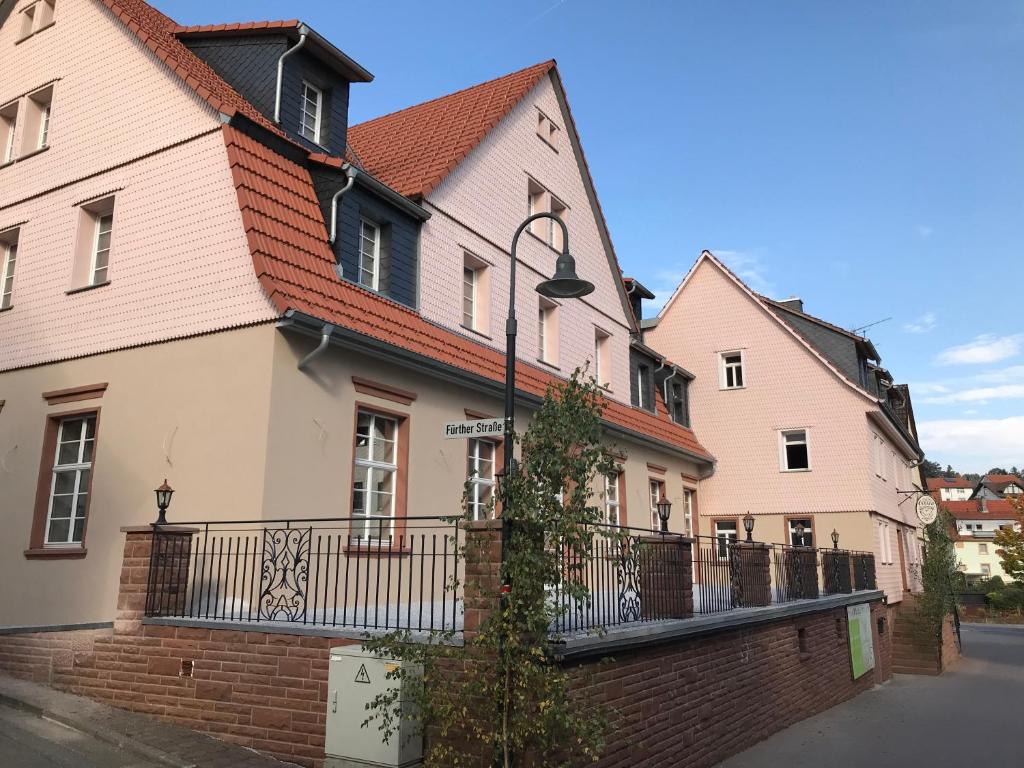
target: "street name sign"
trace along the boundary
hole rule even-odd
[[[447,439],[461,439],[477,437],[496,437],[504,435],[504,419],[499,418],[475,420],[457,422],[450,422],[445,425],[443,437]]]

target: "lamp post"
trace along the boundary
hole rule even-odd
[[[531,223],[539,219],[549,218],[562,229],[562,253],[557,257],[554,277],[537,285],[536,289],[539,294],[554,298],[580,298],[594,292],[595,285],[576,276],[575,262],[568,249],[568,232],[564,222],[552,213],[544,212],[529,216],[519,225],[512,239],[511,250],[509,304],[506,326],[506,351],[505,403],[502,477],[507,481],[513,470],[513,451],[515,379],[517,324],[515,309],[516,285],[517,246],[520,236]],[[509,528],[508,505],[506,497],[503,510],[502,561],[506,559]],[[507,590],[508,584],[502,588]]]
[[[834,549],[838,549],[838,545],[839,537],[838,531],[834,528],[831,534],[831,537],[833,544]]]
[[[746,535],[746,542],[752,542],[752,532],[754,527],[755,519],[749,512],[743,517],[743,524]]]
[[[165,478],[164,482],[155,490],[158,509],[158,518],[155,525],[167,525],[166,515],[166,511],[169,506],[174,491]]]
[[[671,503],[663,494],[657,503],[657,512],[660,519],[661,527],[661,534],[664,535],[668,533],[668,528],[667,526],[671,511]]]

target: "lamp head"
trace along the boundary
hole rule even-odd
[[[595,286],[591,283],[578,277],[574,258],[565,250],[557,259],[555,272],[552,278],[537,285],[536,290],[542,295],[552,298],[580,298],[589,294],[595,290]]]

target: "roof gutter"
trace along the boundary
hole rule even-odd
[[[278,60],[274,112],[274,124],[280,124],[280,114],[284,63],[285,59],[305,46],[308,37],[309,29],[303,23],[299,28],[300,35],[298,43],[284,52]]]
[[[332,197],[331,204],[331,230],[329,239],[329,243],[333,245],[335,243],[337,235],[337,227],[338,205],[340,198],[351,189],[355,181],[355,172],[352,164],[346,163],[341,167],[347,176],[347,180],[344,186],[337,191]]]
[[[411,200],[380,181],[373,176],[350,163],[346,163],[346,172],[376,194],[384,198],[395,205],[409,215],[421,221],[425,221],[431,217],[430,212]]]

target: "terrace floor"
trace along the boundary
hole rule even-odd
[[[1024,626],[965,624],[962,628],[964,655],[958,666],[939,677],[897,675],[886,684],[780,732],[752,748],[720,764],[718,768],[756,768],[778,765],[790,768],[891,768],[921,765],[941,767],[970,765],[1003,766],[1021,765],[1020,702],[1024,684]]]

